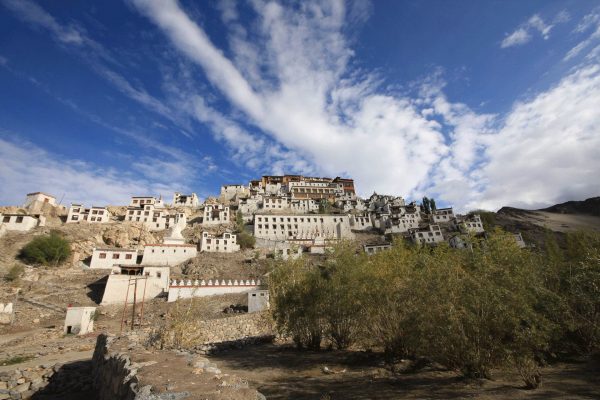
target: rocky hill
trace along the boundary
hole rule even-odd
[[[563,203],[557,204],[547,208],[538,211],[545,211],[553,213],[568,214],[582,214],[596,216],[600,217],[600,196],[590,198],[583,201],[570,201]]]
[[[595,197],[582,201],[571,201],[536,210],[528,210],[511,207],[503,207],[495,213],[484,213],[483,217],[489,226],[498,226],[510,232],[521,232],[526,242],[542,247],[548,230],[554,233],[560,245],[564,245],[566,233],[581,230],[593,230],[600,231],[600,197]]]

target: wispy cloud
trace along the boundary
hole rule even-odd
[[[232,62],[211,41],[203,30],[173,1],[133,0],[139,10],[160,27],[176,48],[203,69],[211,83],[217,87],[235,110],[244,114],[249,122],[268,135],[275,143],[257,141],[256,135],[234,136],[234,141],[271,148],[275,151],[294,155],[293,163],[328,174],[349,174],[368,189],[416,196],[428,191],[452,202],[460,209],[481,206],[496,208],[504,204],[535,205],[565,199],[566,195],[581,197],[598,191],[596,180],[585,171],[597,170],[597,161],[585,148],[597,148],[595,140],[588,132],[599,117],[593,109],[597,93],[596,72],[581,69],[555,87],[527,102],[519,103],[505,116],[479,114],[464,104],[452,101],[443,93],[443,79],[435,75],[420,86],[421,90],[415,95],[395,93],[384,88],[375,74],[357,70],[352,63],[353,52],[344,33],[347,11],[341,2],[307,2],[292,10],[275,3],[256,1],[252,3],[258,18],[252,47],[258,49],[262,57],[244,56],[245,63]],[[562,13],[549,25],[538,14],[531,17],[505,46],[525,43],[533,31],[547,39],[554,25],[568,18]],[[213,113],[202,103],[195,103],[201,119],[223,128],[230,119]],[[570,178],[565,174],[546,174],[553,164],[566,168],[569,164],[570,154],[578,154],[579,161],[570,168]],[[231,58],[236,59],[249,40],[238,34]],[[569,98],[574,104],[567,109],[557,106],[560,98]],[[527,181],[544,183],[527,185],[523,196],[514,196]],[[576,170],[581,173],[583,183],[575,183],[571,177]],[[550,122],[557,116],[565,121],[553,127]],[[564,147],[555,143],[571,143]],[[513,163],[508,156],[519,160]]]
[[[503,39],[500,45],[501,48],[505,48],[523,45],[529,42],[533,38],[532,33],[538,33],[545,41],[550,37],[550,33],[556,24],[563,23],[569,20],[570,18],[569,14],[563,10],[557,14],[552,23],[546,23],[539,14],[535,14],[524,23]]]
[[[187,190],[188,188],[170,180],[168,175],[159,176],[153,174],[152,166],[163,168],[164,164],[158,166],[153,162],[146,164],[139,162],[138,169],[145,169],[143,174],[136,174],[134,170],[121,171],[110,168],[102,168],[92,163],[75,159],[66,159],[50,153],[29,142],[18,141],[0,138],[0,185],[3,189],[0,193],[0,203],[18,205],[23,203],[25,194],[35,191],[44,191],[63,199],[63,203],[80,202],[90,205],[118,205],[127,204],[130,196],[135,194],[142,195],[170,195],[175,191]]]
[[[41,7],[37,4],[28,0],[2,0],[3,4],[14,12],[25,21],[35,26],[39,26],[44,28],[51,32],[56,39],[61,42],[66,44],[83,45],[85,41],[85,37],[77,26],[64,26],[60,24],[49,14]]]
[[[587,36],[568,51],[563,60],[564,61],[568,61],[574,58],[593,45],[600,42],[600,9],[597,8],[590,13],[585,15],[573,31],[574,34],[584,34],[590,32]]]

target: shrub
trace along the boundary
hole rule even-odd
[[[244,231],[237,233],[237,237],[238,245],[239,243],[241,249],[249,249],[254,247],[256,240],[254,236]]]
[[[530,251],[518,248],[512,236],[498,231],[490,234],[487,240],[481,242],[474,238],[471,251],[453,249],[444,244],[432,248],[428,246],[406,246],[399,240],[389,251],[367,256],[346,245],[338,246],[320,266],[308,264],[308,259],[280,261],[270,275],[272,311],[279,330],[291,336],[299,347],[319,348],[322,339],[339,348],[345,348],[358,340],[363,346],[383,348],[386,359],[424,357],[462,372],[465,376],[490,378],[493,368],[515,366],[528,386],[533,389],[541,382],[537,363],[549,349],[551,339],[558,335],[559,325],[552,318],[557,306],[557,296],[545,287],[545,277],[540,257]]]
[[[36,264],[57,266],[68,258],[71,253],[69,242],[59,234],[55,232],[49,233],[51,234],[36,237],[25,246],[21,251],[21,258],[27,262]]]
[[[24,272],[24,268],[21,264],[16,264],[12,266],[8,272],[4,277],[5,280],[11,282],[18,281],[23,273]]]

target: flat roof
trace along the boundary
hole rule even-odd
[[[192,244],[146,244],[145,247],[196,247],[196,245]]]
[[[99,251],[109,251],[126,252],[137,252],[137,250],[132,249],[114,248],[95,248],[94,251],[98,250]]]
[[[50,197],[55,198],[55,196],[42,192],[32,192],[34,193],[29,193],[25,196],[28,196],[33,195],[40,194]]]

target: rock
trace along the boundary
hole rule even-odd
[[[29,390],[31,384],[30,382],[27,382],[20,384],[13,388],[12,391],[15,392],[19,393],[23,393]]]

